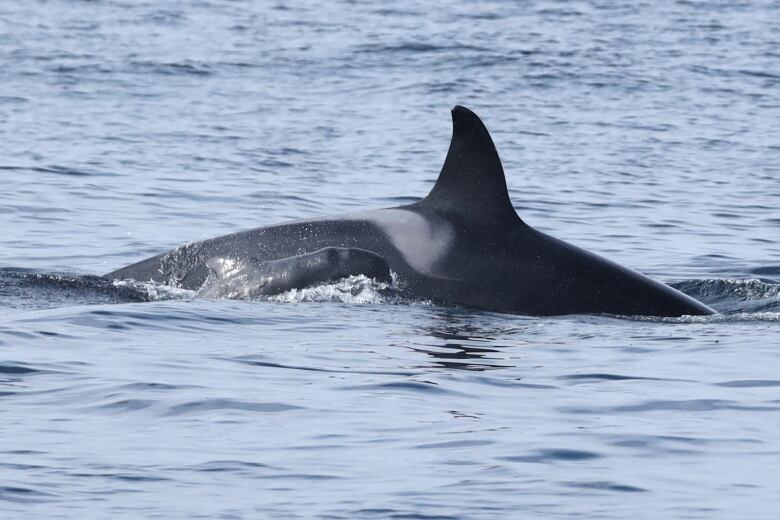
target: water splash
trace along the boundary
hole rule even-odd
[[[679,317],[663,317],[641,316],[627,316],[621,317],[629,320],[640,321],[646,321],[663,323],[696,324],[721,323],[748,322],[780,322],[780,312],[735,312],[733,313],[725,313],[706,316],[693,316],[687,315]]]
[[[374,304],[395,303],[399,301],[399,291],[397,283],[397,277],[396,273],[391,273],[392,282],[388,284],[374,280],[363,275],[351,276],[338,281],[300,289],[295,289],[272,296],[262,297],[267,301],[282,303],[321,302],[338,302],[356,304]]]
[[[770,279],[752,279],[716,279],[688,280],[672,284],[675,288],[711,306],[721,312],[733,316],[739,314],[761,314],[770,315],[780,313],[780,283]]]
[[[196,294],[196,291],[184,289],[165,284],[157,283],[152,281],[144,282],[140,282],[133,280],[113,280],[113,286],[120,288],[126,288],[138,294],[143,295],[145,301],[159,301],[185,299],[193,298]]]

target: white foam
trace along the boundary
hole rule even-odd
[[[151,281],[147,282],[141,282],[133,280],[116,280],[112,283],[118,287],[127,287],[146,295],[149,301],[158,301],[169,300],[186,299],[194,297],[197,292],[194,291],[175,287]]]
[[[753,278],[749,279],[715,279],[698,281],[694,284],[699,297],[718,296],[725,296],[732,298],[743,300],[749,300],[773,298],[780,296],[780,284],[776,283],[768,283],[762,280]]]
[[[740,312],[736,313],[728,313],[700,316],[685,315],[680,317],[663,317],[641,316],[626,316],[627,319],[639,321],[647,321],[673,323],[680,323],[703,324],[712,323],[766,321],[780,321],[780,312]]]
[[[386,303],[397,300],[396,274],[391,273],[392,279],[391,284],[376,281],[363,275],[351,276],[338,281],[300,289],[294,289],[272,296],[262,297],[267,301],[283,303],[314,302],[337,302],[361,304],[377,304]]]

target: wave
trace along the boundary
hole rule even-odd
[[[692,279],[670,284],[675,288],[715,308],[720,314],[713,316],[670,318],[669,321],[680,322],[758,321],[780,321],[780,282],[763,279]],[[280,303],[324,302],[338,302],[352,304],[391,304],[414,303],[402,295],[397,276],[393,273],[393,281],[388,285],[363,276],[353,276],[335,282],[299,289],[295,289],[277,295],[260,297],[262,300]],[[427,301],[415,303],[431,303]],[[659,318],[646,318],[654,320]]]
[[[688,280],[670,284],[675,288],[711,306],[720,312],[728,315],[774,313],[780,312],[780,282],[770,279],[752,279],[714,279]]]
[[[116,285],[109,280],[96,276],[53,273],[42,273],[24,269],[6,268],[0,270],[0,309],[17,309],[21,310],[40,309],[80,304],[124,303],[148,301],[146,295],[130,287]]]
[[[153,282],[140,282],[131,280],[115,281],[92,275],[35,272],[30,270],[17,268],[0,268],[0,309],[31,310],[73,305],[127,303],[197,298],[197,292]],[[678,322],[762,321],[780,321],[780,282],[772,279],[751,278],[747,279],[692,279],[670,284],[675,288],[715,308],[720,314],[713,316],[670,318],[641,317],[633,319]],[[393,272],[391,283],[383,283],[361,275],[269,296],[260,296],[254,300],[276,303],[334,302],[348,304],[376,304],[431,303],[427,301],[412,301],[404,296],[397,276]]]
[[[194,292],[149,282],[123,281],[114,281],[99,276],[67,273],[45,273],[19,268],[0,268],[0,315],[4,309],[19,310],[33,310],[76,305],[132,303],[186,298],[192,296]]]

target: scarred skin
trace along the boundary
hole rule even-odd
[[[262,261],[251,259],[246,264],[227,258],[213,258],[206,263],[212,271],[198,294],[200,298],[249,299],[264,295],[273,295],[291,290],[339,280],[351,276],[362,275],[384,283],[391,283],[390,269],[386,261],[380,255],[361,249],[328,247],[309,253],[276,260]]]
[[[530,315],[597,314],[662,316],[705,315],[715,311],[690,297],[648,277],[531,228],[516,214],[508,195],[503,169],[488,130],[474,113],[460,106],[453,108],[453,136],[445,162],[435,186],[427,197],[405,206],[272,225],[189,244],[105,275],[112,279],[152,280],[194,290],[201,289],[209,274],[208,261],[214,258],[232,259],[247,264],[249,260],[278,261],[332,247],[361,249],[381,256],[396,275],[403,290],[409,297],[500,312]]]

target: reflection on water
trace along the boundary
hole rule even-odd
[[[501,345],[496,343],[496,333],[505,331],[492,330],[479,324],[479,315],[463,310],[455,310],[441,309],[430,314],[430,323],[418,329],[425,339],[430,338],[431,342],[423,341],[409,345],[412,350],[426,354],[434,358],[431,366],[449,369],[479,371],[507,368],[511,365],[501,364]]]

